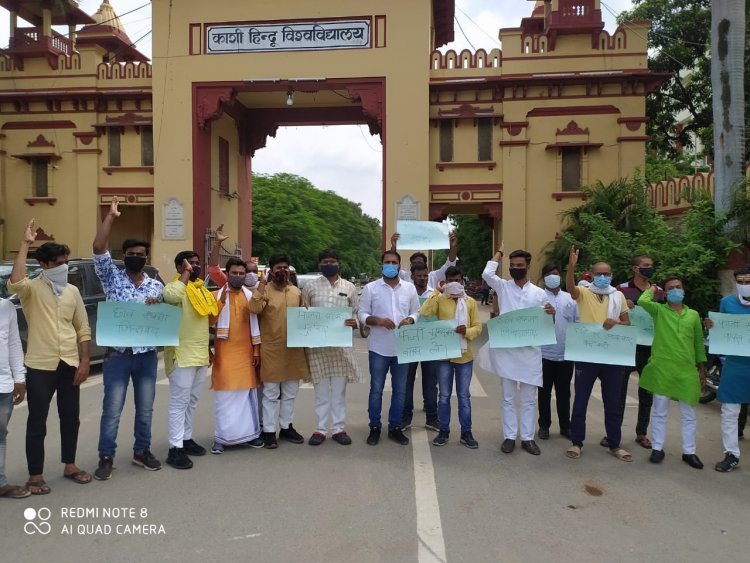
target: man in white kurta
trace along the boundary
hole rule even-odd
[[[516,407],[516,393],[520,392],[521,411],[520,416],[520,436],[523,449],[534,455],[542,453],[534,440],[537,388],[543,385],[541,348],[537,346],[515,348],[489,348],[487,369],[501,378],[503,392],[502,411],[504,439],[501,449],[504,453],[510,453],[514,450],[519,431]],[[504,253],[502,247],[487,264],[481,276],[497,294],[501,315],[515,310],[533,307],[544,306],[548,313],[553,314],[555,309],[549,304],[544,290],[535,285],[528,280],[528,267],[532,256],[527,251],[515,250],[510,256],[510,268],[511,280],[503,280],[496,273]]]

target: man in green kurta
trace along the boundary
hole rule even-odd
[[[694,407],[698,402],[702,383],[705,379],[706,359],[702,326],[699,314],[683,304],[685,293],[682,281],[676,277],[666,279],[663,286],[667,297],[667,304],[653,302],[656,286],[643,293],[637,303],[654,318],[654,336],[651,355],[640,379],[640,386],[653,394],[653,406],[651,414],[652,436],[652,452],[650,458],[651,463],[660,463],[666,457],[663,448],[666,431],[666,422],[670,399],[680,402],[683,453],[682,459],[693,468],[702,469],[704,465],[695,453],[696,419]]]

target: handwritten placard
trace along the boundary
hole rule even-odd
[[[438,320],[430,323],[407,325],[396,330],[396,339],[398,360],[399,364],[422,361],[441,360],[461,357],[460,337],[455,331],[457,324],[455,320],[448,320],[442,321]]]
[[[418,322],[418,323],[433,322],[438,321],[437,316],[430,316],[422,315],[420,310],[420,316]],[[420,308],[425,303],[428,298],[429,297],[419,297]]]
[[[275,52],[309,50],[348,49],[369,48],[371,40],[370,19],[353,19],[347,20],[229,25],[211,25],[206,27],[206,54],[255,52]]]
[[[99,346],[122,347],[141,347],[174,346],[179,345],[179,330],[182,313],[180,308],[165,304],[158,304],[148,305],[141,303],[119,302],[106,302],[98,302],[96,329],[96,341]]]
[[[345,321],[352,318],[352,309],[347,307],[314,307],[306,308],[287,308],[287,346],[291,348],[300,347],[312,348],[323,347],[352,347],[352,328],[345,325]]]
[[[606,331],[600,323],[571,323],[567,325],[566,334],[565,360],[613,365],[634,366],[637,341],[637,331],[633,326],[617,325]]]
[[[719,355],[746,356],[750,356],[750,315],[730,314],[723,313],[709,312],[709,318],[714,322],[713,327],[709,331],[709,353]]]
[[[400,236],[398,242],[398,248],[406,250],[416,250],[447,249],[450,247],[449,240],[450,225],[446,223],[431,221],[415,221],[399,220],[396,227]]]
[[[556,336],[554,322],[552,315],[547,314],[542,307],[532,307],[509,312],[490,320],[487,324],[491,348],[510,348],[556,344]]]
[[[651,346],[653,342],[654,332],[654,322],[652,317],[640,306],[635,306],[634,308],[629,310],[629,315],[631,326],[635,327],[637,332],[637,344],[640,345]]]

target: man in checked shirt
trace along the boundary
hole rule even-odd
[[[327,438],[329,413],[332,419],[331,438],[341,445],[350,445],[352,441],[345,431],[346,407],[346,383],[357,383],[363,380],[362,371],[355,358],[353,347],[324,347],[306,349],[310,371],[315,390],[315,410],[317,421],[317,428],[308,441],[309,445],[318,446]],[[352,307],[352,318],[346,320],[345,324],[353,329],[357,328],[358,297],[355,285],[339,276],[338,255],[333,249],[326,249],[319,254],[319,269],[323,275],[305,285],[302,294],[303,305],[307,307]]]

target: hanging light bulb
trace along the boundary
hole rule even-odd
[[[294,105],[294,100],[293,96],[294,92],[292,89],[288,89],[287,96],[286,105],[290,107]]]

